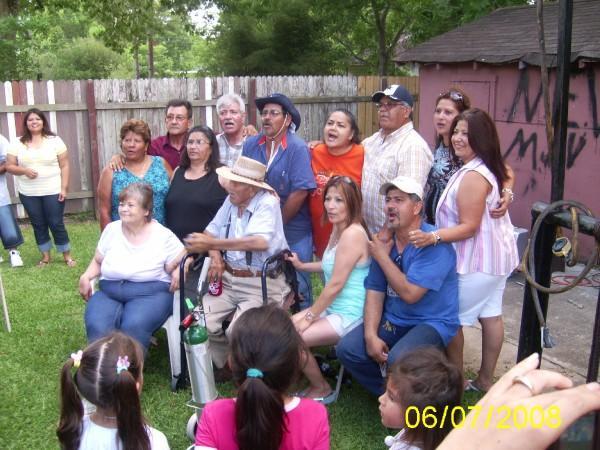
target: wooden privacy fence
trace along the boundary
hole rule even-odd
[[[164,107],[168,100],[175,98],[187,99],[192,103],[194,123],[207,125],[219,132],[219,124],[215,106],[219,96],[233,92],[240,94],[247,104],[248,122],[260,127],[260,118],[254,105],[254,99],[275,92],[284,93],[293,100],[303,119],[298,134],[306,140],[321,139],[323,125],[330,111],[336,108],[345,108],[355,113],[363,139],[378,130],[376,111],[371,101],[371,93],[395,83],[403,84],[415,97],[414,119],[418,118],[418,77],[349,76],[301,76],[225,77],[173,79],[46,81],[22,81],[4,82],[0,94],[0,133],[11,140],[21,135],[21,124],[24,111],[34,106],[47,113],[52,129],[64,140],[69,150],[71,169],[70,190],[67,212],[77,212],[93,210],[93,200],[100,172],[112,155],[120,152],[119,129],[128,118],[139,118],[149,123],[153,137],[165,134]],[[16,195],[12,178],[9,176],[9,187],[19,218],[25,215]]]

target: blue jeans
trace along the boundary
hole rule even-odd
[[[149,347],[151,335],[172,315],[173,293],[169,292],[169,283],[159,281],[141,282],[100,280],[99,289],[88,301],[85,312],[85,323],[88,342],[92,342],[108,334],[114,330],[120,330],[126,334],[138,340],[145,350]]]
[[[0,238],[5,249],[14,249],[24,242],[22,234],[13,214],[11,205],[0,206]]]
[[[362,324],[343,337],[336,347],[336,354],[344,366],[360,384],[370,392],[376,395],[382,395],[385,390],[385,381],[378,363],[369,357],[366,350],[366,345],[364,337],[364,325]],[[410,327],[400,327],[393,325],[383,318],[378,330],[378,336],[388,345],[389,351],[387,364],[391,366],[400,356],[418,347],[433,346],[443,349],[444,348],[442,339],[435,329],[429,325],[423,324]]]
[[[297,253],[299,259],[304,262],[308,262],[312,261],[313,247],[312,233],[308,232],[304,237],[297,241],[293,242],[288,242],[290,250],[295,253]],[[296,271],[297,276],[299,293],[301,299],[300,304],[300,309],[306,309],[312,305],[312,294],[310,273],[306,272]]]
[[[38,247],[41,252],[48,252],[52,247],[49,230],[52,233],[57,251],[62,252],[70,251],[70,244],[68,234],[64,225],[63,217],[65,202],[58,202],[58,194],[42,196],[29,196],[19,193],[20,199],[30,219]]]

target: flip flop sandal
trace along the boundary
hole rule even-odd
[[[291,395],[301,398],[306,398],[307,396],[307,394],[310,388],[308,387],[304,389],[297,392],[295,392]]]
[[[474,382],[474,380],[467,380],[466,387],[465,385],[464,392],[475,392],[485,394],[487,391],[477,386]]]
[[[328,405],[335,402],[337,399],[337,395],[336,391],[331,391],[331,393],[326,396],[314,398],[312,399],[324,405]]]
[[[73,267],[76,266],[76,261],[74,259],[70,258],[66,260],[64,260],[65,264],[69,267]]]
[[[38,267],[45,267],[49,265],[50,261],[48,260],[40,260],[37,264]]]

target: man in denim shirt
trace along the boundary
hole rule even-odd
[[[307,201],[308,193],[316,187],[310,163],[310,156],[306,143],[295,134],[301,120],[299,113],[289,98],[281,93],[274,93],[269,96],[255,99],[255,103],[260,112],[262,120],[262,130],[258,135],[246,139],[243,148],[242,155],[259,161],[267,166],[266,182],[274,188],[280,198],[285,235],[291,251],[296,253],[302,261],[307,262],[312,259],[313,246],[311,224]],[[302,300],[301,308],[307,308],[312,302],[310,276],[303,272],[298,272],[299,292]]]

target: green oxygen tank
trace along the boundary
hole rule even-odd
[[[209,347],[208,334],[201,303],[195,308],[190,300],[186,298],[186,304],[189,309],[193,309],[194,322],[184,331],[184,346],[187,359],[192,391],[192,404],[203,405],[213,400],[218,396],[215,384],[211,357]]]
[[[193,316],[194,321],[192,323],[184,332],[184,342],[188,344],[193,345],[200,344],[208,340],[208,333],[206,327],[204,316],[202,313],[194,313]],[[186,297],[186,304],[189,310],[193,310],[194,306],[190,299]]]

